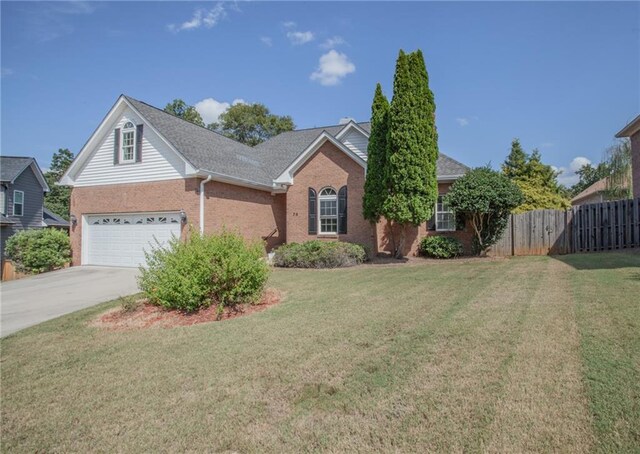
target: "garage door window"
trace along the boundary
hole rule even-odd
[[[93,217],[90,222],[91,225],[147,225],[170,224],[180,224],[180,218],[179,214],[166,214],[168,215],[149,216],[135,215],[107,216]]]

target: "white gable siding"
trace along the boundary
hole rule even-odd
[[[128,120],[137,125],[142,123],[139,117],[130,109],[126,109],[117,124],[110,128],[100,142],[100,144],[89,156],[83,167],[78,172],[75,179],[75,186],[86,186],[144,182],[185,178],[185,162],[170,149],[167,145],[148,125],[144,124],[142,148],[142,162],[136,163],[114,165],[114,128],[121,128]]]
[[[366,136],[356,130],[352,129],[352,130],[348,132],[340,139],[342,143],[355,153],[360,157],[366,161],[367,157],[367,150],[368,140]]]

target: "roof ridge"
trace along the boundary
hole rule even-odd
[[[35,158],[31,156],[14,156],[0,155],[0,157],[5,158],[22,159],[30,159],[35,160]]]
[[[350,123],[344,123],[342,124],[335,124],[322,126],[303,128],[282,132],[285,133],[290,133],[295,132],[306,131],[316,129],[323,129],[337,127],[345,126],[349,124]],[[354,121],[352,122],[358,125],[366,123],[370,123],[370,121],[358,122]]]
[[[188,124],[201,128],[206,131],[210,133],[215,134],[227,140],[232,141],[242,146],[251,149],[253,148],[239,141],[229,137],[221,133],[216,131],[189,121],[187,120],[150,104],[127,95],[123,94],[126,99],[135,101],[145,105],[162,113],[170,116]]]

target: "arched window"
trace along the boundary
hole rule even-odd
[[[319,223],[320,233],[337,233],[338,229],[338,199],[336,191],[332,187],[328,187],[321,190],[319,196]]]
[[[121,146],[120,163],[126,163],[135,162],[135,141],[136,127],[132,122],[128,121],[124,125],[121,132]]]

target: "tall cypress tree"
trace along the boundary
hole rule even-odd
[[[389,125],[389,103],[382,91],[381,85],[378,83],[376,87],[372,104],[371,123],[371,128],[367,151],[368,155],[367,162],[367,171],[364,189],[363,206],[363,214],[365,218],[373,223],[378,222],[380,218],[384,201],[387,194],[387,187],[384,173],[386,165],[387,155],[387,140]]]
[[[397,59],[393,95],[390,107],[389,120],[388,155],[385,177],[388,185],[388,194],[383,204],[382,215],[389,221],[398,226],[399,240],[395,241],[395,257],[402,257],[405,243],[406,229],[409,225],[417,226],[432,216],[437,196],[436,160],[438,155],[437,134],[435,127],[435,106],[432,94],[428,86],[428,77],[421,51],[408,55],[401,50]]]

